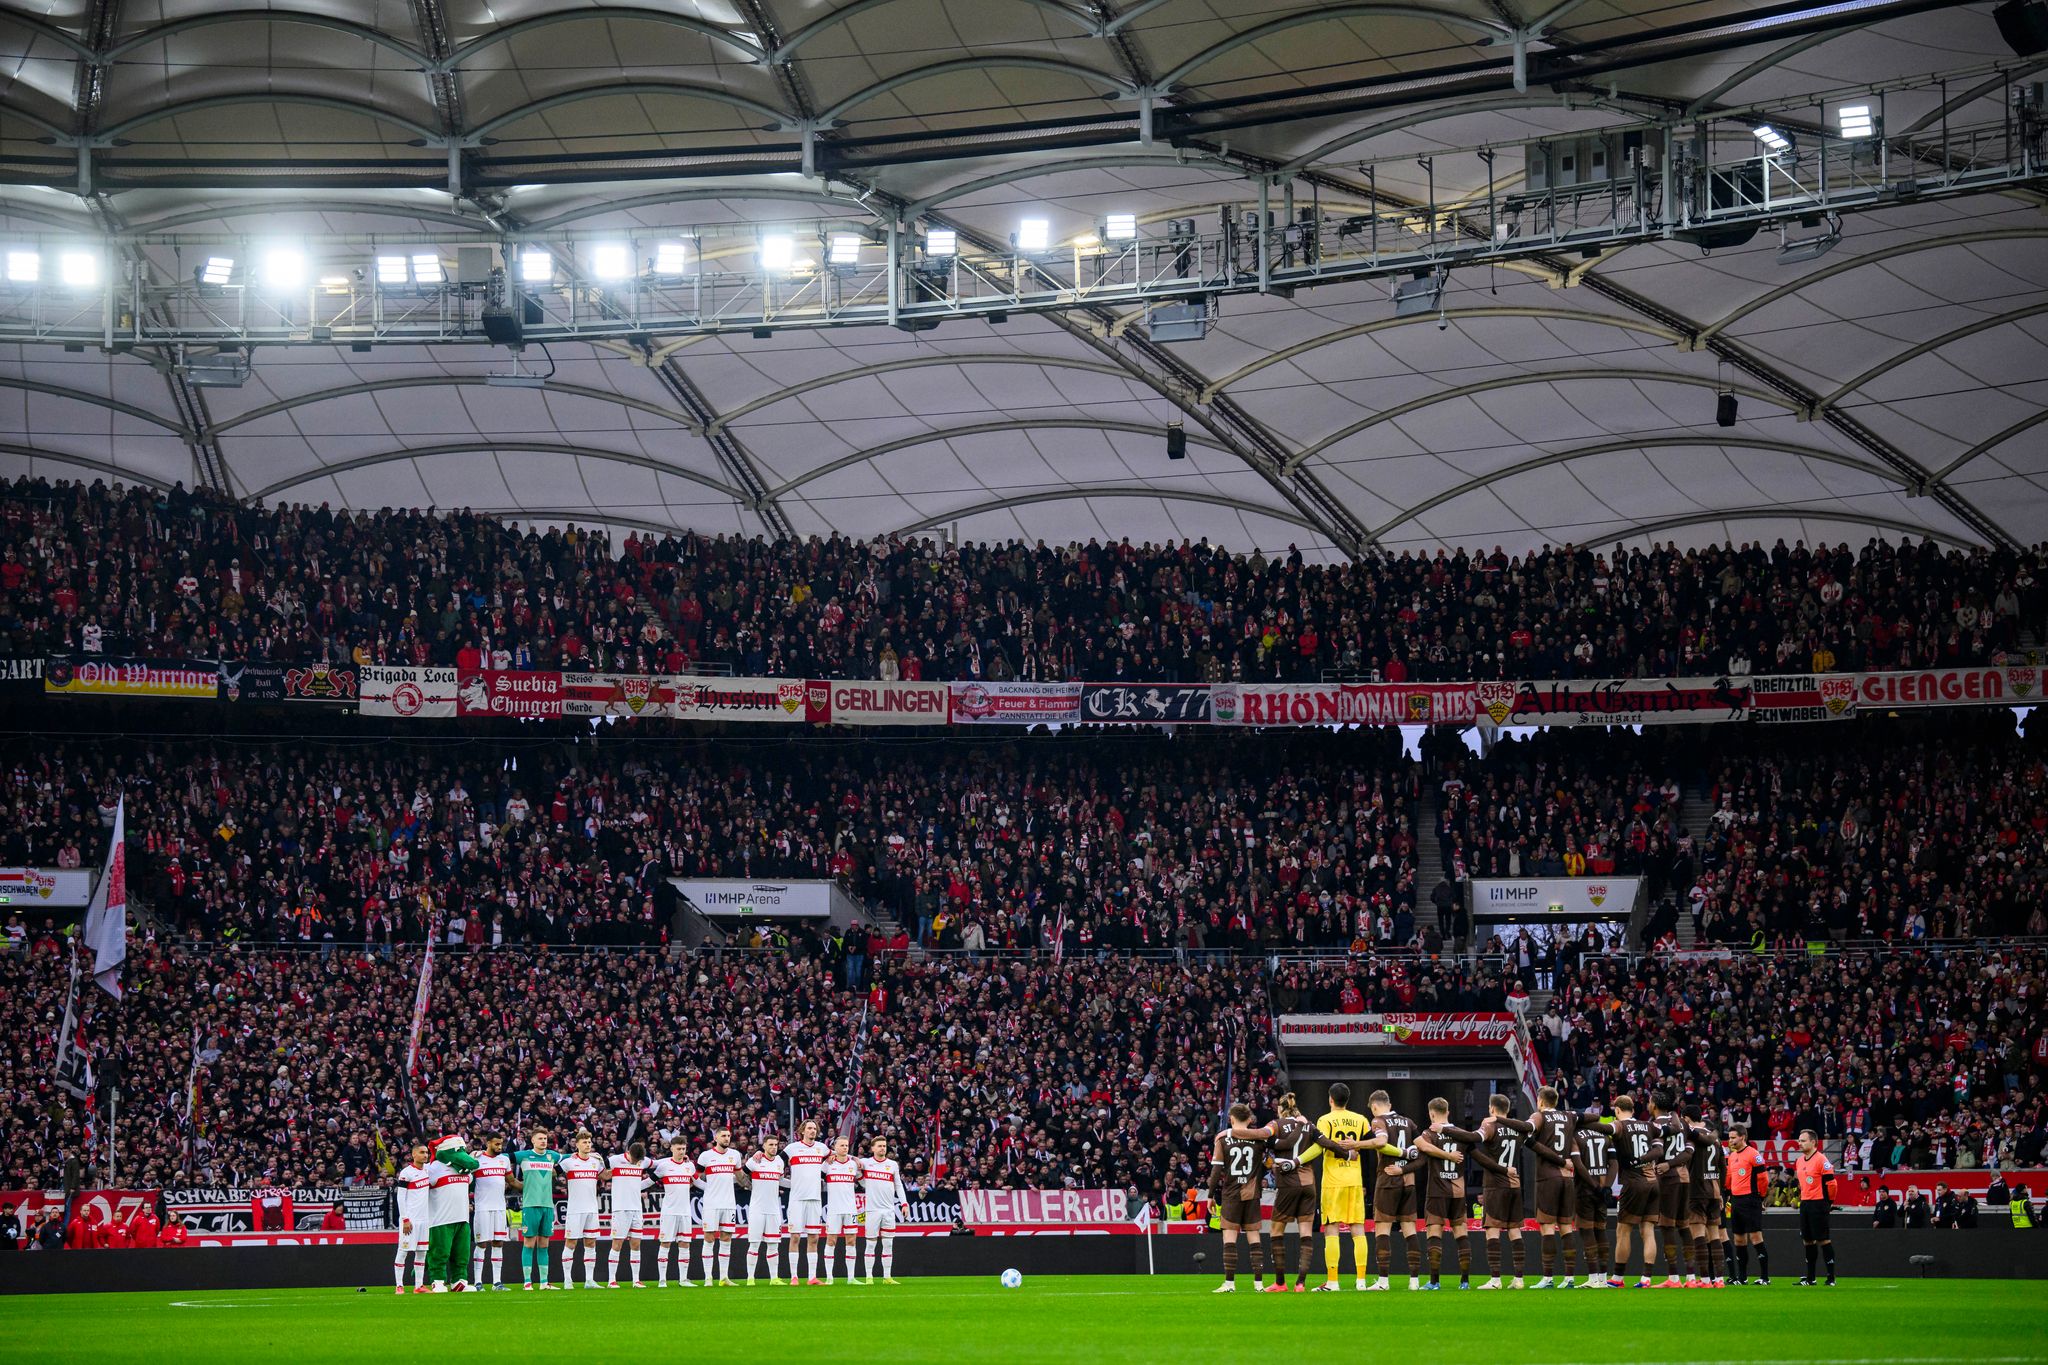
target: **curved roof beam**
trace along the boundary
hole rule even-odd
[[[2048,238],[2048,228],[2028,228],[2022,227],[1967,231],[1899,244],[1842,260],[1808,273],[1741,305],[1700,330],[1693,344],[1700,347],[1741,319],[1765,307],[1798,293],[1811,285],[1858,268],[1926,250],[1949,246],[2004,240]]]
[[[1827,509],[1812,509],[1775,505],[1771,506],[1728,509],[1675,516],[1638,523],[1598,537],[1601,542],[1630,540],[1690,526],[1727,521],[1796,519],[1828,522],[1894,531],[1904,535],[1915,535],[1973,549],[1983,548],[1980,542],[1900,519],[1877,515],[1865,515]]]
[[[1017,55],[992,54],[988,56],[948,60],[906,71],[854,92],[819,113],[814,122],[821,125],[832,123],[845,111],[903,87],[935,77],[962,72],[1009,68],[1041,70],[1064,74],[1111,87],[1124,99],[1137,99],[1139,92],[1123,77],[1059,59]]]
[[[1692,101],[1685,109],[1684,118],[1698,115],[1730,91],[1786,61],[1835,38],[1860,30],[1869,25],[1857,24],[1835,29],[1825,29],[1807,35],[1761,56],[1732,74]]]
[[[739,490],[716,479],[640,454],[599,449],[570,444],[512,440],[479,440],[434,445],[376,453],[302,471],[250,493],[251,499],[262,499],[325,477],[403,461],[452,454],[479,453],[534,453],[631,465],[700,484],[746,505],[748,500]]]
[[[1529,306],[1487,306],[1446,311],[1442,316],[1453,321],[1476,318],[1536,318],[1600,325],[1654,336],[1680,346],[1691,340],[1683,333],[1651,321],[1564,308]],[[1331,344],[1434,319],[1436,314],[1402,318],[1383,318],[1324,334],[1267,354],[1214,381],[1202,390],[1199,400],[1206,404],[1224,389],[1268,367]]]
[[[431,146],[445,144],[444,134],[404,116],[379,107],[355,101],[321,95],[290,92],[267,92],[211,96],[168,105],[136,115],[102,131],[98,136],[109,141],[120,138],[135,129],[165,120],[214,109],[255,105],[288,105],[313,107],[348,113],[404,128]]]
[[[78,402],[131,417],[183,437],[191,436],[190,428],[145,409],[117,400],[84,391],[24,378],[0,375],[0,389],[15,389]]]
[[[706,430],[706,435],[716,435],[743,417],[760,409],[802,394],[852,380],[900,371],[938,366],[1021,364],[1043,368],[1071,369],[1131,378],[1129,370],[1109,362],[1016,353],[986,354],[930,354],[893,361],[875,363],[822,376],[761,395],[714,419]]]
[[[1276,174],[1287,175],[1300,171],[1335,152],[1387,133],[1461,115],[1514,109],[1557,108],[1567,110],[1610,107],[1605,99],[1577,96],[1567,93],[1559,96],[1515,95],[1488,96],[1411,109],[1333,137],[1276,168]]]
[[[1307,446],[1288,460],[1283,471],[1290,473],[1321,452],[1376,425],[1443,402],[1530,384],[1607,380],[1677,384],[1732,393],[1796,413],[1800,408],[1783,396],[1761,388],[1725,383],[1712,377],[1615,368],[1598,368],[1505,375],[1464,385],[1423,396],[1374,413]]]
[[[796,122],[790,114],[773,106],[712,87],[699,86],[687,83],[621,82],[608,85],[561,92],[511,109],[467,130],[465,137],[481,139],[512,123],[570,104],[603,98],[630,96],[662,96],[696,99],[724,105],[769,119],[777,130],[789,130]]]
[[[315,391],[272,403],[211,424],[209,431],[215,437],[267,417],[320,402],[402,389],[437,387],[480,387],[488,385],[487,375],[415,375],[388,378]],[[693,435],[702,435],[702,429],[679,412],[608,390],[550,379],[541,392],[553,392],[610,403],[640,411],[678,425]]]
[[[1720,438],[1701,436],[1619,439],[1537,456],[1486,474],[1477,475],[1409,507],[1368,534],[1376,542],[1388,532],[1454,500],[1519,475],[1606,454],[1676,448],[1737,448],[1773,452],[1840,465],[1903,486],[1905,482],[1897,473],[1826,449],[1760,438]]]
[[[558,213],[546,218],[527,221],[521,229],[522,236],[542,234],[581,220],[604,215],[685,202],[720,200],[769,200],[817,203],[841,203],[854,205],[875,216],[877,212],[853,195],[824,190],[789,187],[754,187],[750,188],[695,188],[667,191],[629,198],[594,203]]]
[[[2048,69],[2048,58],[2013,67],[1997,74],[1969,90],[1956,95],[1929,111],[1918,120],[1892,136],[1902,138],[1908,138],[1938,123],[1946,116],[1971,103],[2037,72]]]
[[[60,45],[82,61],[90,62],[95,54],[89,44],[64,30],[13,8],[0,10],[0,22],[20,28]]]
[[[170,486],[165,481],[135,470],[125,468],[93,457],[9,442],[0,442],[0,455],[31,459],[53,460],[92,470],[118,480],[163,488]]]
[[[611,6],[599,6],[544,14],[498,27],[455,50],[446,64],[451,71],[458,70],[476,54],[490,47],[563,22],[632,21],[662,24],[692,31],[734,47],[756,62],[764,61],[767,55],[760,46],[735,32],[689,16],[647,8]]]
[[[1157,436],[1163,431],[1159,424],[1107,419],[1062,419],[1044,418],[980,423],[912,435],[842,456],[770,489],[766,497],[775,498],[842,469],[881,458],[898,451],[937,442],[980,435],[1003,434],[1023,430],[1067,429],[1128,432],[1134,434]],[[1188,433],[1188,443],[1228,453],[1230,449],[1220,442],[1196,433]]]
[[[103,61],[112,62],[128,53],[183,32],[221,25],[242,23],[295,24],[337,31],[384,48],[402,56],[414,66],[423,69],[432,63],[428,54],[382,31],[347,20],[312,13],[283,10],[229,10],[220,12],[195,14],[150,28],[114,43],[105,50]]]
[[[1243,177],[1243,168],[1218,157],[1204,154],[1160,156],[1156,155],[1118,154],[1104,157],[1066,159],[987,175],[952,185],[906,206],[903,212],[906,221],[922,215],[937,206],[979,191],[1046,176],[1087,170],[1154,167],[1165,168],[1196,166],[1226,171],[1235,177]]]
[[[2048,312],[2048,301],[1987,317],[1983,317],[1913,347],[1873,366],[1814,403],[1812,416],[1817,417],[1845,397],[1892,370],[1922,356],[1979,333],[2015,323]]]
[[[2048,407],[2012,424],[2012,425],[1963,452],[1932,473],[1930,477],[1935,480],[1942,480],[1979,456],[1999,446],[2048,419]]]
[[[1189,57],[1154,81],[1155,90],[1169,90],[1179,85],[1186,76],[1235,50],[1286,30],[1306,25],[1356,17],[1420,19],[1481,33],[1497,39],[1511,39],[1513,31],[1505,24],[1460,13],[1418,5],[1375,3],[1324,4],[1306,11],[1285,15],[1239,32]]]
[[[10,102],[0,100],[0,121],[9,118],[19,119],[42,131],[49,137],[61,145],[75,145],[76,139],[70,131],[32,112]]]
[[[330,212],[410,219],[491,234],[497,231],[484,219],[439,210],[411,208],[389,204],[296,199],[287,204],[261,206],[245,204],[189,210],[140,223],[130,223],[117,237],[133,238],[193,224],[251,215],[273,215],[282,211]]]
[[[1129,486],[1076,487],[997,498],[924,518],[896,529],[892,535],[909,535],[941,524],[991,512],[1050,502],[1094,498],[1117,499],[1139,498],[1171,502],[1180,501],[1220,506],[1298,525],[1321,536],[1325,533],[1311,521],[1288,510],[1261,505],[1230,496],[1194,490],[1180,490],[1139,485]]]
[[[0,200],[0,218],[9,218],[42,223],[66,231],[82,232],[97,235],[102,229],[90,219],[72,211],[27,204],[17,200]]]
[[[786,38],[766,59],[779,65],[788,62],[799,48],[830,29],[843,24],[861,14],[895,2],[895,0],[854,0],[854,2],[835,10],[800,28]],[[1079,9],[1056,0],[1016,0],[1047,12],[1064,16],[1090,34],[1098,29],[1095,19]]]

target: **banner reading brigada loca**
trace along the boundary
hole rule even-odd
[[[1116,1189],[1036,1190],[1024,1189],[963,1189],[959,1193],[962,1220],[970,1227],[1071,1227],[1078,1226],[1129,1227],[1132,1216],[1127,1192]]]
[[[131,659],[106,656],[51,657],[45,668],[43,680],[45,693],[62,695],[195,700],[216,700],[220,695],[220,666],[216,661]]]
[[[1514,1034],[1514,1016],[1506,1012],[1400,1013],[1374,1014],[1285,1014],[1276,1019],[1281,1045],[1293,1047],[1369,1046],[1500,1047]]]
[[[1477,714],[1476,689],[1473,683],[1347,683],[1339,684],[1260,684],[1218,685],[1214,711],[1217,722],[1278,726],[1351,724],[1367,725],[1468,724]]]
[[[452,667],[395,667],[366,665],[358,670],[359,708],[360,714],[405,719],[448,718],[456,716],[459,680],[457,670]]]
[[[1036,682],[957,682],[949,684],[949,719],[952,724],[1015,724],[1072,723],[1080,719],[1082,683]]]
[[[1497,726],[1602,726],[1738,722],[1748,718],[1751,705],[1750,678],[1594,679],[1527,682],[1499,681],[1476,684],[1480,723]]]

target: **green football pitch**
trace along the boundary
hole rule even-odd
[[[2038,1281],[1846,1280],[1834,1290],[1801,1288],[1782,1278],[1767,1289],[1413,1293],[1405,1291],[1331,1294],[1213,1295],[1210,1277],[1034,1277],[1014,1291],[987,1279],[919,1278],[895,1286],[753,1287],[396,1296],[389,1289],[0,1297],[0,1360],[263,1362],[520,1360],[657,1361],[696,1356],[834,1361],[1239,1361],[1262,1354],[1312,1360],[1352,1343],[1363,1357],[1393,1349],[1403,1356],[1511,1365],[2024,1365],[2048,1361],[2048,1286]]]

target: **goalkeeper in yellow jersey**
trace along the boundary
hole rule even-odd
[[[1328,1111],[1316,1121],[1317,1131],[1331,1144],[1345,1150],[1326,1154],[1323,1160],[1324,1176],[1321,1194],[1326,1279],[1316,1292],[1335,1292],[1338,1287],[1343,1232],[1351,1235],[1358,1289],[1366,1289],[1369,1251],[1365,1230],[1366,1210],[1363,1151],[1371,1131],[1371,1120],[1349,1108],[1350,1089],[1342,1081],[1329,1086]]]

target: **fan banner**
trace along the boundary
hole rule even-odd
[[[194,700],[217,700],[221,694],[221,668],[216,661],[133,659],[93,655],[78,657],[53,657],[47,662],[43,677],[45,693],[65,695]]]
[[[1218,722],[1275,726],[1350,724],[1375,725],[1471,723],[1477,714],[1477,687],[1471,683],[1347,683],[1339,684],[1256,684],[1218,685],[1214,711]]]
[[[959,1192],[961,1217],[968,1226],[978,1228],[996,1224],[1009,1227],[1099,1225],[1128,1227],[1132,1217],[1126,1192],[1119,1189],[964,1189]]]
[[[457,714],[458,672],[453,667],[395,667],[367,665],[358,670],[359,706],[360,714],[404,719],[453,717]]]
[[[1475,686],[1482,724],[1501,726],[1607,726],[1659,724],[1716,723],[1747,720],[1751,707],[1750,678],[1676,678],[1672,679],[1609,679],[1538,682],[1482,682]]]
[[[806,683],[805,719],[812,724],[939,726],[948,723],[949,695],[946,683],[885,681],[811,680]]]
[[[230,702],[307,702],[333,704],[359,702],[359,668],[329,664],[286,665],[259,661],[225,661],[220,666],[221,696]]]
[[[139,1211],[156,1209],[160,1193],[157,1189],[86,1188],[76,1191],[72,1198],[73,1217],[89,1207],[99,1223],[117,1222],[126,1225]],[[62,1212],[66,1206],[66,1192],[60,1189],[0,1190],[0,1211],[11,1212],[19,1219],[25,1235],[31,1223],[52,1207]]]
[[[1857,713],[1858,675],[1850,674],[1769,675],[1750,678],[1753,720],[1766,723],[1820,722],[1854,718]]]
[[[1277,1017],[1278,1038],[1283,1046],[1370,1046],[1501,1047],[1514,1035],[1514,1016],[1506,1012],[1405,1013],[1289,1014]]]
[[[1856,678],[1858,704],[1864,708],[1885,710],[1974,705],[2011,705],[2038,702],[2040,695],[2040,670],[2031,666],[1977,667],[1859,674]]]
[[[1211,722],[1211,688],[1201,684],[1083,684],[1078,717],[1082,722],[1158,724],[1205,723]]]
[[[1083,684],[1050,682],[957,682],[949,684],[949,717],[952,724],[1018,724],[1069,723],[1079,721]]]
[[[0,867],[0,904],[20,908],[82,908],[90,902],[94,874],[84,869],[17,867]]]
[[[806,714],[806,685],[805,680],[741,678],[702,678],[678,676],[659,680],[672,686],[674,695],[662,714],[675,719],[762,722],[783,724],[803,722]]]

